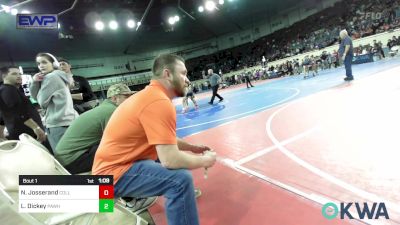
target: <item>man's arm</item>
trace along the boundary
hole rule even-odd
[[[178,140],[176,136],[176,115],[175,110],[170,100],[164,99],[154,102],[146,107],[142,112],[140,117],[140,121],[145,131],[148,143],[155,146],[159,160],[163,166],[169,169],[194,169],[203,167],[207,168],[212,166],[215,162],[216,158],[215,154],[208,154],[206,151],[204,155],[197,155],[189,153],[190,152],[180,151],[178,144]],[[181,147],[190,148],[190,145],[183,142],[181,142]]]
[[[31,129],[32,129],[35,134],[36,134],[37,138],[38,141],[42,142],[46,140],[46,136],[44,131],[42,129],[33,119],[29,118],[23,123],[27,126]]]
[[[34,128],[38,127],[38,125],[31,119],[31,115],[29,113],[28,108],[23,102],[19,96],[18,89],[14,88],[8,88],[1,93],[2,102],[5,103],[3,107],[7,109],[12,111],[14,115],[17,115],[19,120],[25,121],[24,124],[34,130]],[[0,125],[2,125],[2,122],[0,122]]]
[[[211,167],[215,163],[216,159],[216,155],[204,154],[206,155],[196,155],[185,152],[179,150],[178,145],[156,145],[157,154],[160,161],[163,166],[169,169],[195,169],[204,167],[205,168]]]
[[[345,48],[342,56],[343,60],[344,60],[344,59],[347,55],[349,51],[351,46],[351,42],[352,42],[350,38],[348,37],[346,37],[343,41],[344,46]]]
[[[177,138],[177,141],[178,149],[185,151],[191,151],[191,152],[200,154],[204,152],[204,151],[208,151],[212,150],[207,146],[199,145],[194,145],[187,142],[180,138]]]
[[[345,50],[343,56],[344,57],[347,55],[350,49],[350,45],[345,45]]]
[[[88,81],[85,77],[76,76],[76,80],[78,80],[80,86],[80,90],[81,92],[76,94],[80,94],[80,96],[76,96],[80,98],[76,100],[81,100],[88,101],[95,98],[95,96]],[[73,97],[75,100],[74,96]]]

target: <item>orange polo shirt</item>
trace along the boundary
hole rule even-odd
[[[162,144],[177,144],[176,133],[176,112],[166,89],[157,80],[152,80],[150,84],[143,90],[130,97],[117,107],[110,119],[103,134],[101,142],[96,152],[92,169],[92,174],[97,175],[114,175],[114,185],[118,180],[136,161],[147,159],[157,160],[157,154],[155,145]]]

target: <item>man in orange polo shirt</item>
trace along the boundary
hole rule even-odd
[[[188,169],[207,168],[213,166],[216,161],[216,154],[206,146],[192,145],[176,137],[176,112],[171,100],[175,97],[182,97],[186,95],[187,70],[181,57],[169,53],[156,58],[153,65],[153,78],[150,84],[143,90],[130,97],[118,107],[110,119],[105,130],[99,147],[95,156],[92,173],[96,175],[114,175],[114,196],[126,196],[140,198],[163,195],[166,199],[166,206],[168,225],[198,225],[199,223],[192,176]],[[158,158],[161,163],[154,162]]]

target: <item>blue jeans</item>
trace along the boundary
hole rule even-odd
[[[55,127],[47,128],[46,130],[47,134],[47,138],[53,151],[54,153],[57,145],[60,140],[66,131],[68,127],[69,126],[63,126],[61,127]]]
[[[155,196],[164,196],[166,200],[165,206],[167,215],[168,225],[199,225],[199,223],[192,176],[188,170],[184,169],[171,170],[164,167],[159,163],[152,160],[142,160],[134,163],[127,172],[126,171],[114,186],[114,194],[118,197],[134,197],[139,198]]]
[[[351,54],[347,54],[345,57],[344,63],[346,72],[346,77],[351,78],[353,78],[351,65],[352,63],[353,55]]]

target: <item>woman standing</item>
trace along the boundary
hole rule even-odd
[[[46,112],[45,115],[45,124],[48,137],[52,149],[56,149],[57,144],[65,132],[68,127],[79,114],[74,109],[71,95],[69,89],[69,80],[67,75],[65,72],[58,70],[59,64],[56,58],[49,53],[39,53],[36,57],[36,62],[40,72],[33,76],[33,81],[29,87],[31,95]]]

